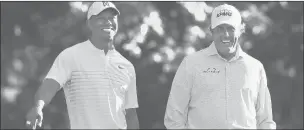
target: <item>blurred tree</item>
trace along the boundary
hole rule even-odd
[[[115,38],[116,48],[128,59],[133,63],[136,68],[139,105],[138,112],[140,128],[164,128],[163,119],[170,87],[176,70],[184,56],[207,47],[211,42],[209,27],[212,8],[224,2],[115,2],[121,13],[119,20],[119,32]],[[33,96],[56,56],[65,48],[86,40],[88,33],[85,22],[87,9],[91,2],[79,2],[1,2],[1,128],[24,128],[24,116],[33,102]],[[303,25],[303,2],[227,2],[240,9],[246,26],[246,32],[241,40],[242,48],[248,53],[261,61],[264,65],[267,73],[269,86],[272,97],[274,118],[279,128],[303,128]],[[44,128],[68,128],[69,124],[63,92],[61,90],[45,110]]]

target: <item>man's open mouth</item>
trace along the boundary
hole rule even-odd
[[[110,27],[106,28],[102,28],[101,30],[108,32],[113,31],[114,31],[114,28],[113,27]]]
[[[222,43],[226,44],[230,44],[232,42],[229,40],[223,40]]]

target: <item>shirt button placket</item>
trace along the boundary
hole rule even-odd
[[[231,71],[230,73],[230,68],[229,64],[231,63],[226,63],[226,67],[225,65],[226,71],[226,77],[225,75],[226,79],[225,89],[226,101],[226,119],[228,127],[229,128],[230,124],[229,126],[230,122],[229,124],[230,120],[229,106],[229,102],[230,96],[229,97],[230,84],[230,79],[231,73],[230,75]]]
[[[111,62],[110,58],[111,58],[109,54],[107,57],[107,74],[109,78],[110,82],[110,83],[108,87],[112,87],[112,81],[113,83],[112,79],[113,81],[113,76],[112,78],[113,74],[111,76],[110,72],[111,74],[109,67],[110,69],[110,62]],[[109,53],[109,52],[108,51],[108,53]]]
[[[108,68],[109,64],[109,55],[107,55],[109,54],[105,55],[105,65],[104,70],[106,77],[108,80],[108,85],[105,87],[109,88],[111,85],[111,78],[109,74]]]

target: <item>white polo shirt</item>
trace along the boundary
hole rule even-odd
[[[136,85],[136,78],[134,66],[118,52],[114,49],[108,51],[107,55],[105,55],[104,51],[96,48],[88,39],[87,41],[75,45],[66,49],[58,55],[46,77],[57,81],[64,90],[70,122],[71,129],[126,129],[127,127],[125,116],[125,109],[130,108],[138,108]]]
[[[174,77],[168,102],[164,121],[165,125],[168,129],[243,129],[276,129],[276,124],[273,120],[270,94],[267,85],[267,80],[264,68],[261,62],[252,57],[247,54],[238,46],[236,57],[229,61],[222,58],[217,52],[217,51],[213,42],[209,47],[186,57],[182,62]]]

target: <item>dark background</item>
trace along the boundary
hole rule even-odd
[[[129,60],[134,64],[136,70],[139,107],[137,111],[141,128],[164,128],[163,121],[166,104],[172,81],[176,70],[184,56],[208,46],[211,42],[210,33],[208,29],[210,24],[210,16],[212,8],[224,2],[189,2],[185,3],[179,2],[115,2],[121,13],[119,20],[119,31],[115,40],[117,49]],[[85,23],[87,6],[91,2],[1,2],[1,129],[12,128],[24,128],[25,121],[24,116],[33,103],[34,95],[43,78],[47,73],[55,58],[63,49],[85,40],[88,32]],[[277,124],[277,128],[303,128],[303,2],[227,2],[237,7],[241,11],[246,27],[246,31],[241,40],[242,47],[246,52],[262,62],[265,67],[268,79],[268,84],[272,98],[274,119]],[[44,123],[43,128],[69,128],[69,123],[63,91],[61,90],[44,110]]]

